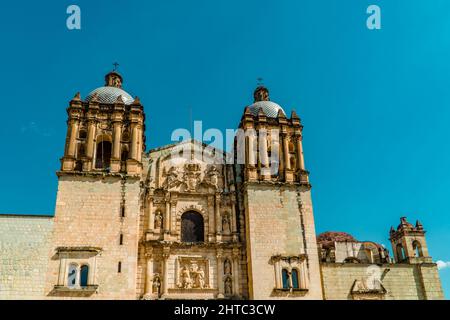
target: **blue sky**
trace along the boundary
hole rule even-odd
[[[147,117],[147,147],[151,148],[170,143],[171,132],[177,128],[190,128],[190,108],[194,120],[203,120],[203,128],[235,128],[246,105],[250,104],[257,77],[263,77],[273,100],[282,105],[287,113],[295,109],[303,121],[306,164],[311,174],[317,231],[347,231],[360,240],[373,240],[389,246],[388,233],[390,226],[398,224],[400,216],[407,216],[412,222],[419,218],[426,229],[430,252],[435,260],[450,261],[450,201],[450,108],[450,2],[446,0],[421,1],[405,0],[303,0],[257,0],[87,1],[52,1],[0,2],[0,64],[0,88],[3,123],[0,129],[3,152],[0,165],[11,169],[2,172],[3,183],[0,189],[0,213],[53,214],[57,185],[56,171],[63,152],[66,129],[66,106],[77,90],[84,96],[103,83],[104,76],[118,60],[126,91],[141,98]],[[371,31],[366,28],[366,8],[371,4],[380,5],[382,12],[382,30]],[[81,6],[82,30],[69,31],[66,27],[66,9],[71,3]],[[450,297],[450,267],[440,271],[447,297]]]

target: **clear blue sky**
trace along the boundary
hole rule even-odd
[[[347,231],[360,240],[373,240],[389,246],[388,233],[390,226],[399,224],[399,217],[405,215],[412,221],[420,219],[425,227],[431,254],[435,260],[450,261],[450,89],[450,2],[446,0],[421,1],[403,0],[303,0],[257,0],[87,1],[1,1],[0,6],[0,91],[3,121],[0,131],[3,152],[0,163],[3,168],[0,198],[0,213],[53,214],[57,185],[56,171],[63,152],[66,130],[66,106],[77,90],[84,96],[103,83],[103,77],[118,60],[126,90],[140,97],[146,111],[148,148],[169,144],[172,130],[182,127],[190,128],[189,107],[195,120],[202,120],[204,128],[235,128],[246,105],[252,103],[252,93],[258,77],[263,77],[273,100],[282,105],[288,114],[294,107],[304,123],[304,145],[306,161],[311,177],[317,231]],[[82,12],[82,31],[69,31],[66,27],[66,7],[71,4],[80,5]],[[366,8],[371,4],[380,5],[382,12],[382,30],[370,32],[366,27]],[[447,297],[450,297],[450,268],[440,271]]]

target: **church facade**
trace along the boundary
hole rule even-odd
[[[306,170],[302,144],[303,136],[301,120],[294,111],[288,118],[282,107],[270,100],[267,88],[260,86],[254,91],[254,102],[243,110],[233,152],[228,154],[194,140],[190,140],[146,151],[144,107],[138,98],[132,98],[122,87],[122,76],[114,71],[105,76],[105,85],[93,91],[83,100],[79,93],[69,102],[66,143],[58,178],[58,190],[54,217],[7,215],[0,215],[0,269],[0,299],[379,299],[444,299],[436,265],[429,256],[423,227],[419,221],[414,226],[403,217],[398,228],[392,228],[389,235],[393,250],[393,257],[384,246],[368,241],[362,242],[343,232],[329,232],[316,236],[309,174]]]

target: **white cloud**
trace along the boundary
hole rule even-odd
[[[450,261],[446,262],[445,262],[441,260],[440,260],[436,262],[438,269],[441,270],[448,268],[450,268]]]

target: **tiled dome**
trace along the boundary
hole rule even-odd
[[[126,105],[130,105],[134,100],[131,95],[130,95],[125,91],[119,88],[110,86],[103,86],[105,87],[100,87],[92,91],[85,99],[87,102],[91,101],[94,95],[97,94],[96,97],[99,103],[112,104],[116,102],[119,96],[121,96],[123,101]]]
[[[281,110],[282,111],[284,115],[286,115],[284,111],[280,105],[271,101],[258,101],[253,104],[249,106],[251,113],[255,116],[257,116],[261,108],[267,117],[276,118],[278,114],[279,110]]]

